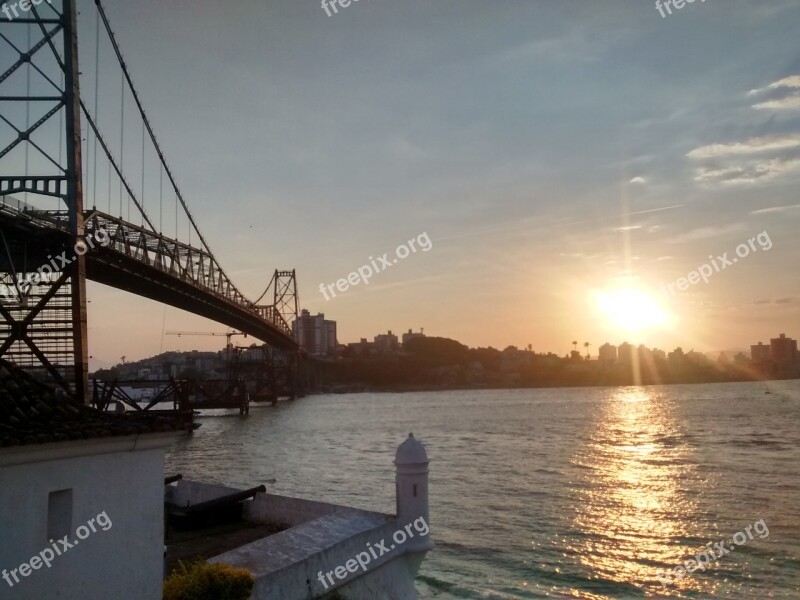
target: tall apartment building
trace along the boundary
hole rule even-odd
[[[613,363],[617,361],[617,347],[608,343],[604,343],[598,350],[600,362],[608,362]]]
[[[791,338],[787,338],[783,333],[777,338],[770,339],[770,347],[771,357],[777,366],[786,366],[794,364],[798,359],[798,350],[797,341]]]
[[[751,358],[753,362],[761,363],[769,361],[771,358],[771,346],[763,344],[763,342],[760,342],[756,345],[751,345]]]
[[[319,356],[334,355],[337,347],[337,326],[336,321],[326,320],[322,312],[313,317],[307,309],[302,309],[300,316],[293,322],[292,328],[295,341],[310,354]]]

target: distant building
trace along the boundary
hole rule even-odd
[[[759,362],[757,363],[767,362],[771,360],[771,346],[763,344],[764,343],[760,342],[756,345],[751,345],[751,358],[753,362]]]
[[[787,338],[783,333],[777,338],[770,339],[771,359],[779,366],[786,366],[794,364],[797,360],[798,354],[798,350],[797,341],[791,338]]]
[[[399,344],[398,341],[398,337],[389,330],[387,334],[380,334],[374,337],[374,345],[376,349],[383,351],[393,351],[397,349]]]
[[[606,343],[599,347],[599,362],[616,362],[618,357],[617,351],[617,347],[612,345],[608,343]]]
[[[676,365],[682,364],[686,357],[681,347],[678,347],[673,351],[668,354],[668,360],[671,364]]]
[[[633,363],[634,348],[630,343],[625,342],[618,347],[618,359],[620,363],[629,364]]]
[[[347,348],[350,349],[357,354],[363,354],[370,353],[374,350],[374,345],[372,342],[368,342],[366,338],[361,338],[359,342],[347,344]]]
[[[405,346],[411,339],[420,338],[424,338],[425,336],[423,332],[415,333],[412,332],[412,329],[409,329],[408,332],[402,335],[402,344]]]
[[[292,324],[294,339],[305,351],[312,355],[323,356],[335,354],[337,346],[337,326],[336,321],[326,320],[322,312],[313,317],[307,309],[303,309],[300,315]]]

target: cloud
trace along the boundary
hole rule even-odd
[[[753,105],[753,108],[761,110],[767,109],[770,110],[789,110],[800,109],[800,94],[792,94],[782,98],[770,100]]]
[[[696,170],[695,181],[701,182],[718,183],[727,185],[750,184],[774,180],[779,177],[794,173],[800,170],[800,158],[776,158],[768,160],[735,166],[716,168],[701,167]]]
[[[673,243],[680,243],[722,236],[742,230],[744,225],[742,222],[723,226],[712,226],[694,229],[689,231],[670,240]]]
[[[772,207],[751,211],[750,214],[754,215],[758,214],[779,213],[786,212],[798,209],[800,209],[800,204],[794,204],[796,205],[791,205]]]
[[[644,184],[648,181],[643,177],[638,176],[631,179],[630,179],[629,183],[632,184]]]
[[[769,99],[751,106],[752,108],[760,110],[789,110],[800,109],[800,93],[795,92],[791,92],[786,95]],[[747,95],[750,96],[760,95],[773,90],[796,90],[800,89],[800,75],[792,75],[774,82],[763,88],[750,90]]]
[[[754,90],[750,90],[747,94],[749,96],[754,96],[757,94],[762,94],[769,90],[776,90],[788,88],[793,89],[800,88],[800,75],[790,75],[787,77],[774,81],[767,86],[762,88],[758,88]]]
[[[632,225],[630,226],[626,226],[615,228],[614,231],[621,232],[635,230],[640,229],[643,227],[640,225]]]
[[[715,183],[727,185],[748,184],[767,181],[797,171],[800,166],[800,133],[796,132],[751,138],[745,141],[725,144],[712,144],[695,148],[686,155],[692,160],[705,162],[695,170],[695,181],[703,183]],[[773,158],[758,157],[757,155],[770,153],[778,155]]]
[[[774,299],[760,299],[753,302],[753,304],[758,305],[762,305],[777,304],[781,305],[788,304],[800,304],[800,297],[793,296]]]
[[[729,156],[744,155],[800,148],[800,133],[767,136],[752,138],[744,142],[738,142],[730,144],[713,144],[699,147],[689,152],[686,156],[693,159],[702,159]]]
[[[769,90],[791,88],[789,89],[800,88],[800,75],[793,75],[774,82],[763,88],[755,89],[749,91],[748,94],[750,96],[759,94]]]
[[[657,212],[679,208],[685,206],[682,204],[677,204],[679,205],[674,205],[646,210],[628,213],[629,216]]]

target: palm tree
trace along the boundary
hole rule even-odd
[[[574,347],[574,351],[577,351],[577,346],[578,342],[576,341],[572,341],[572,343]]]
[[[583,346],[586,348],[587,352],[587,357],[586,355],[587,360],[590,359],[589,349],[590,345],[590,343],[588,342],[584,342]]]

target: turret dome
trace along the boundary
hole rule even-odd
[[[403,465],[426,464],[429,462],[427,454],[424,445],[415,438],[413,433],[409,433],[408,438],[398,447],[394,463],[397,465]]]

